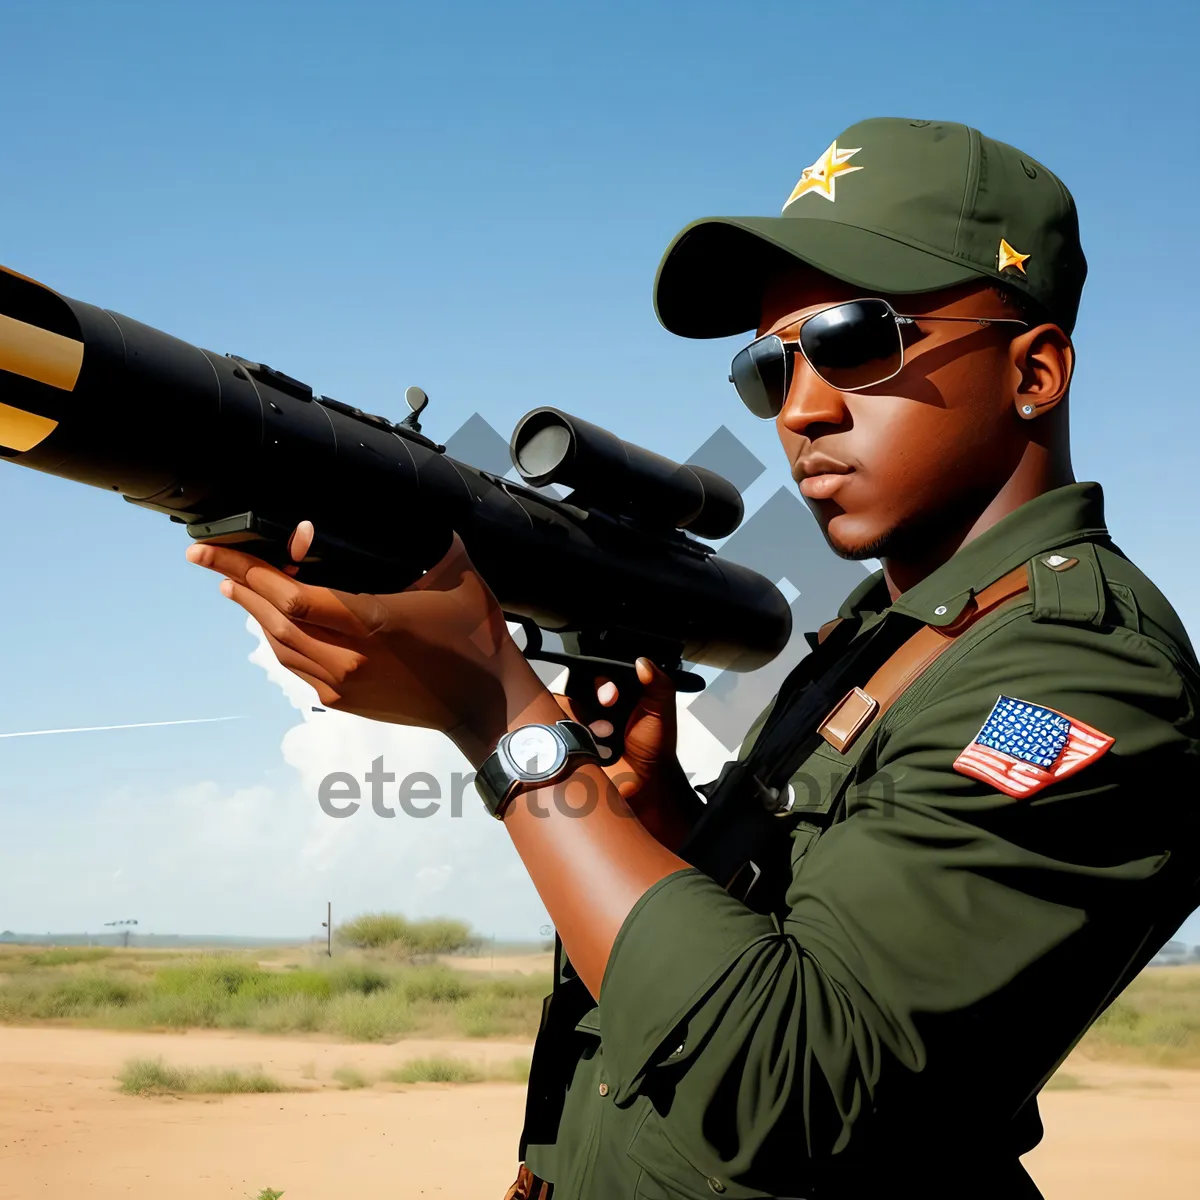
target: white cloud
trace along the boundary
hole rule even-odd
[[[374,722],[334,711],[312,712],[319,701],[313,689],[277,662],[256,622],[248,618],[246,626],[258,642],[250,657],[297,710],[300,719],[284,736],[280,752],[296,778],[284,796],[265,788],[249,788],[224,798],[206,797],[207,827],[201,838],[204,844],[222,843],[226,854],[243,864],[272,857],[288,880],[280,886],[297,896],[314,889],[329,891],[344,914],[368,908],[392,908],[414,915],[448,914],[465,918],[482,931],[533,937],[548,918],[506,834],[484,810],[470,781],[471,766],[450,741],[436,731]],[[687,711],[690,695],[680,702],[680,756],[696,782],[715,777],[728,754]],[[350,817],[334,818],[321,811],[316,799],[322,779],[334,772],[347,772],[361,782],[360,808]],[[441,807],[426,818],[405,814],[397,800],[399,781],[418,772],[428,773],[436,782]],[[380,757],[383,769],[397,777],[379,788],[382,805],[396,814],[386,818],[375,813],[365,775]],[[451,815],[456,775],[460,815]],[[427,805],[422,788],[414,793],[414,805]],[[196,789],[180,793],[181,802],[195,801]],[[551,685],[553,691],[565,684],[565,673]]]
[[[208,779],[184,781],[149,791],[129,783],[91,797],[85,823],[35,844],[31,853],[5,856],[6,924],[19,929],[87,930],[101,913],[139,917],[139,932],[320,935],[326,902],[332,900],[335,924],[363,910],[394,910],[413,916],[449,915],[467,920],[484,936],[537,939],[548,916],[503,828],[486,813],[470,780],[471,766],[448,739],[433,731],[369,721],[333,711],[312,712],[319,701],[312,689],[278,663],[253,619],[246,622],[255,644],[249,657],[297,711],[279,746],[280,768],[231,789]],[[680,758],[696,783],[715,777],[728,754],[687,711],[690,695],[680,702]],[[360,782],[360,807],[351,817],[331,818],[317,804],[321,781],[333,772],[347,772]],[[432,775],[440,794],[440,808],[427,818],[408,815],[398,804],[399,780],[419,772]],[[383,785],[381,799],[394,816],[377,816],[364,777],[376,758],[397,780]],[[22,898],[38,896],[29,924],[22,923]],[[452,816],[452,793],[457,775],[460,816]],[[63,882],[48,896],[44,881],[51,876]],[[419,788],[412,802],[424,806]],[[561,689],[565,673],[550,686]]]

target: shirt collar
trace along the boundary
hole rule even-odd
[[[1092,481],[1061,486],[1028,501],[967,544],[938,569],[890,603],[882,570],[873,573],[851,593],[839,610],[839,616],[849,619],[888,609],[937,627],[953,624],[973,595],[1043,550],[1108,536],[1101,485]]]

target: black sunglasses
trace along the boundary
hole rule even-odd
[[[900,315],[882,298],[862,298],[816,311],[780,333],[796,331],[792,339],[770,333],[754,340],[734,357],[729,378],[748,409],[762,419],[774,419],[780,414],[791,384],[794,352],[798,348],[814,373],[839,391],[857,391],[885,382],[899,373],[904,364],[904,328],[926,321],[957,321],[987,326],[1006,323],[1025,326],[1029,323],[1012,318],[990,318]]]

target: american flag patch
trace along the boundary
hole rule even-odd
[[[1050,708],[1001,695],[975,738],[960,754],[953,764],[955,770],[986,783],[1015,798],[1032,795],[1050,784],[1073,774],[1105,753],[1113,744],[1113,738],[1077,720]]]

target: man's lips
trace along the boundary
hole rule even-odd
[[[844,484],[846,477],[853,473],[853,468],[837,460],[821,454],[813,454],[799,458],[795,463],[793,469],[793,477],[798,481],[801,494],[807,498],[818,500],[829,499]]]

